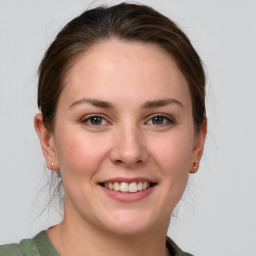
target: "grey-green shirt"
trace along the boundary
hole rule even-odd
[[[33,239],[24,239],[18,244],[13,244],[1,245],[0,248],[0,256],[60,256],[59,254],[53,246],[48,237],[45,231],[41,231],[40,233],[36,235]],[[167,239],[166,244],[171,256],[191,256],[193,255],[183,252],[168,236]]]

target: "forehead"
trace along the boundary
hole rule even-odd
[[[126,42],[115,39],[93,45],[88,51],[84,53],[78,58],[69,71],[65,80],[65,85],[63,93],[71,97],[75,98],[88,95],[91,97],[110,97],[116,95],[125,99],[130,93],[132,98],[137,97],[141,100],[146,100],[150,97],[160,98],[169,93],[177,97],[190,97],[187,83],[185,78],[177,66],[172,56],[162,49],[155,45],[136,42]]]

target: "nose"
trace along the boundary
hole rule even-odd
[[[148,159],[148,152],[146,148],[144,137],[141,131],[136,126],[132,127],[128,127],[117,129],[117,130],[113,136],[113,141],[114,140],[112,149],[110,153],[110,158],[113,163],[118,165],[122,165],[123,167],[133,169],[139,166],[144,164]]]

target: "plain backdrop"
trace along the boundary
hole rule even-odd
[[[168,234],[185,250],[197,256],[236,256],[241,255],[256,256],[256,99],[256,0],[250,0],[173,0],[141,1],[140,2],[152,6],[179,24],[189,37],[205,63],[208,78],[207,89],[207,108],[209,123],[209,131],[204,156],[198,173],[190,177],[190,183],[182,201],[171,222]],[[45,184],[45,166],[40,147],[33,125],[33,116],[37,113],[36,98],[38,65],[45,51],[63,25],[89,7],[92,1],[82,0],[0,0],[0,244],[18,242],[23,238],[30,238],[39,231],[57,223],[60,219],[58,212],[51,208],[40,214],[47,202],[47,186],[38,194]],[[106,3],[113,4],[120,1],[96,1],[92,6]]]

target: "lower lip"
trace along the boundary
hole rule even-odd
[[[112,190],[102,186],[101,187],[107,194],[109,196],[119,201],[124,202],[133,202],[141,200],[146,197],[152,192],[156,185],[153,186],[148,188],[144,190],[133,193],[123,192]]]

